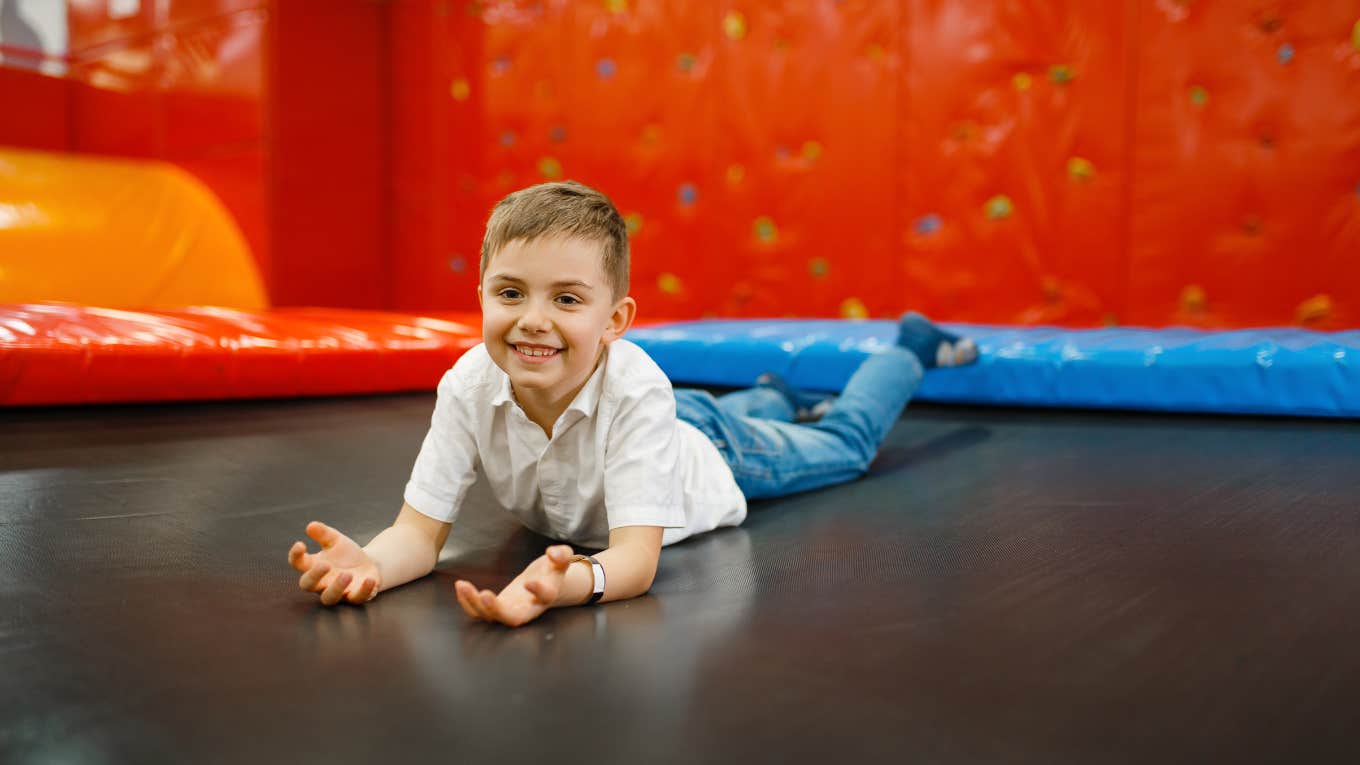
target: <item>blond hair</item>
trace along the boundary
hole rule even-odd
[[[538,184],[513,192],[496,204],[488,220],[481,253],[478,277],[483,276],[492,256],[509,243],[518,240],[531,241],[547,237],[562,236],[596,242],[601,245],[603,269],[616,301],[626,295],[629,288],[629,245],[626,225],[614,204],[604,194],[576,181],[563,181]]]

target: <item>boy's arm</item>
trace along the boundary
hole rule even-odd
[[[573,563],[572,549],[566,545],[556,545],[549,548],[498,594],[485,589],[479,590],[467,580],[455,582],[455,591],[461,606],[474,619],[498,622],[510,626],[520,626],[538,617],[549,608],[584,604],[592,593],[593,575],[591,566]],[[610,532],[610,547],[594,556],[605,572],[605,587],[602,600],[621,600],[644,594],[650,587],[656,572],[664,528],[655,526],[618,527]]]
[[[594,556],[605,573],[605,589],[601,601],[623,600],[639,596],[649,591],[657,570],[664,528],[652,526],[628,526],[610,530],[610,547]],[[584,604],[591,596],[593,580],[592,567],[585,562],[569,566],[564,576],[563,586],[553,604],[554,607]]]
[[[439,554],[450,532],[451,524],[434,519],[418,511],[407,503],[404,503],[392,526],[377,535],[364,549],[377,566],[379,573],[378,591],[387,590],[429,574],[435,567]]]

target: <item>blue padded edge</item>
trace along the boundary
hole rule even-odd
[[[1360,417],[1360,331],[1325,333],[1283,328],[1213,332],[1182,328],[1156,330],[1127,328],[1083,330],[950,324],[945,327],[974,337],[981,353],[978,363],[963,368],[934,370],[926,376],[916,399],[954,403],[1337,417]],[[648,352],[676,384],[744,387],[766,370],[781,372],[795,388],[838,392],[865,356],[892,343],[897,331],[893,321],[782,320],[717,320],[667,324],[631,330],[628,336]]]

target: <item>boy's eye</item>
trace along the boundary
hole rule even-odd
[[[573,305],[580,304],[582,301],[574,295],[566,294],[558,297],[558,301],[568,305]]]
[[[505,299],[517,299],[522,296],[519,290],[512,288],[504,288],[497,292],[498,296]]]

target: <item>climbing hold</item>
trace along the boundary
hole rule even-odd
[[[500,144],[505,147],[513,146],[516,140],[515,132],[507,130],[502,132],[500,136]]]
[[[935,214],[928,214],[916,220],[914,224],[915,232],[921,235],[928,235],[938,230],[941,226],[941,220],[939,216]]]
[[[1334,308],[1332,298],[1326,294],[1320,294],[1301,302],[1296,309],[1295,316],[1295,322],[1299,324],[1308,324],[1326,320],[1332,315]]]
[[[772,219],[767,216],[760,216],[753,222],[753,233],[759,241],[765,244],[770,244],[776,241],[778,237],[778,230]]]
[[[560,143],[566,139],[566,130],[564,126],[556,125],[551,128],[549,135],[550,140],[556,143]]]
[[[457,274],[461,274],[466,270],[466,259],[460,255],[454,255],[449,262],[449,267],[451,271]]]
[[[696,57],[690,53],[682,53],[677,58],[676,65],[679,70],[686,73],[692,71],[697,62]]]
[[[1093,164],[1087,159],[1080,157],[1073,157],[1068,160],[1067,167],[1067,171],[1069,175],[1073,180],[1082,181],[1087,181],[1093,178],[1095,174],[1095,169]]]
[[[605,0],[604,4],[607,10],[614,14],[620,14],[626,12],[628,9],[628,4],[627,0]]]
[[[882,61],[885,56],[885,49],[879,43],[871,43],[866,46],[865,51],[866,57],[875,62]]]
[[[666,272],[659,275],[657,284],[659,289],[666,294],[674,295],[679,293],[683,290],[683,285],[679,277],[672,273]]]
[[[1022,92],[1030,90],[1033,83],[1033,79],[1031,75],[1024,72],[1016,73],[1012,78],[1012,84],[1015,90]]]
[[[862,320],[868,318],[869,314],[868,309],[861,300],[855,297],[851,297],[843,301],[840,306],[840,313],[843,318],[854,320]]]
[[[697,201],[698,191],[694,184],[690,183],[684,183],[679,188],[677,194],[680,203],[686,207],[691,206]]]
[[[734,186],[740,184],[744,178],[745,172],[744,167],[738,163],[728,166],[725,172],[725,177],[728,184]]]
[[[561,164],[558,160],[552,157],[543,157],[539,161],[537,166],[540,173],[546,178],[552,180],[560,178],[563,172]]]
[[[1179,299],[1180,311],[1189,314],[1196,314],[1203,313],[1207,308],[1207,295],[1201,286],[1191,284],[1182,289]]]
[[[1191,87],[1189,91],[1189,96],[1192,103],[1198,107],[1202,107],[1206,105],[1209,99],[1208,91],[1204,87],[1196,85]]]
[[[1071,68],[1065,65],[1056,65],[1049,68],[1049,77],[1052,82],[1059,85],[1064,85],[1069,83],[1073,80],[1075,76]]]
[[[801,148],[802,157],[808,161],[815,161],[822,155],[822,147],[820,143],[816,141],[809,140],[804,142]]]
[[[454,100],[461,102],[466,101],[470,96],[470,84],[466,78],[458,77],[452,83],[450,89],[451,94]]]
[[[626,226],[627,236],[632,237],[638,233],[643,228],[643,216],[637,212],[631,212],[624,216],[624,221]]]
[[[598,61],[595,68],[597,76],[601,79],[609,79],[613,77],[617,71],[617,66],[613,60],[609,58],[603,58]]]
[[[818,279],[823,278],[829,273],[830,264],[824,257],[813,257],[808,264],[808,269],[811,276]]]
[[[984,207],[987,217],[994,220],[998,220],[1008,218],[1013,212],[1013,204],[1010,198],[1004,195],[997,195],[988,200]]]
[[[1277,50],[1277,60],[1282,65],[1287,65],[1293,60],[1295,53],[1294,47],[1288,43],[1282,43]]]
[[[723,22],[723,28],[724,32],[729,39],[736,40],[741,40],[746,36],[747,30],[747,25],[744,17],[739,11],[729,11],[726,15]]]

